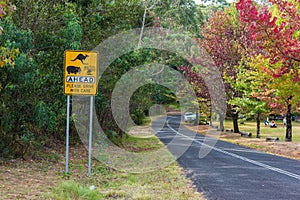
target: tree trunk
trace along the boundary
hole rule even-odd
[[[148,1],[147,4],[145,7],[142,21],[142,25],[141,29],[138,43],[138,47],[141,47],[142,39],[144,31],[145,25],[145,23],[147,11]]]
[[[220,128],[219,129],[220,131],[224,131],[224,115],[222,114],[220,114]]]
[[[194,122],[195,127],[197,125],[199,125],[199,115],[197,111],[196,112],[196,118]]]
[[[210,126],[212,127],[213,126],[212,119],[212,106],[210,106]]]
[[[240,131],[239,132],[238,121],[238,113],[236,112],[234,112],[232,118],[233,116],[233,125],[234,133],[239,133]]]
[[[257,124],[257,129],[256,138],[260,138],[260,114],[258,111],[257,116],[257,120],[256,118]]]
[[[292,141],[292,126],[291,119],[292,113],[291,115],[292,106],[290,102],[292,98],[293,97],[289,97],[287,103],[287,107],[286,122],[287,122],[286,127],[286,134],[285,141]]]

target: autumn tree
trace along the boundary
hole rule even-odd
[[[217,12],[213,13],[207,24],[202,27],[202,37],[204,38],[198,40],[199,45],[205,48],[214,61],[220,72],[228,76],[235,77],[236,73],[234,66],[238,66],[242,56],[239,50],[239,42],[243,31],[243,27],[240,27],[237,21],[237,13],[234,9],[234,7],[231,7],[224,10],[226,11],[218,10]],[[233,122],[234,132],[239,133],[238,122],[238,110],[236,105],[229,105],[229,113],[233,118]],[[225,84],[226,92],[226,96],[228,100],[232,99],[241,95],[239,91],[235,90],[230,84],[224,80]]]
[[[260,125],[261,115],[269,111],[267,103],[261,99],[261,93],[265,92],[264,82],[266,78],[261,70],[255,68],[248,65],[244,62],[241,62],[239,66],[235,66],[236,72],[236,77],[229,77],[225,76],[226,81],[230,82],[231,86],[241,93],[241,97],[235,97],[228,102],[233,105],[237,105],[239,107],[241,114],[245,115],[246,118],[250,118],[254,117],[256,120],[256,137],[260,139]]]
[[[268,0],[272,4],[269,6],[259,6],[251,0],[241,0],[235,5],[239,11],[239,19],[243,22],[247,23],[247,29],[251,35],[252,39],[260,43],[259,48],[265,52],[263,55],[264,61],[261,66],[264,72],[272,76],[274,83],[284,79],[283,83],[292,86],[298,85],[299,79],[300,44],[299,41],[300,30],[299,23],[300,15],[298,11],[299,2],[295,0]],[[292,100],[298,95],[295,92],[287,93],[286,87],[282,87],[282,84],[272,84],[273,88],[277,90],[276,93],[280,94],[280,98],[286,103],[286,114],[287,120],[286,141],[292,141],[292,126],[291,122]]]

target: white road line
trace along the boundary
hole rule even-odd
[[[211,146],[202,142],[200,142],[195,139],[189,137],[180,133],[174,129],[169,125],[169,119],[167,122],[167,126],[173,131],[178,134],[184,137],[188,138],[193,141],[201,145],[203,145],[214,150],[219,152],[233,157],[239,159],[253,164],[264,168],[267,169],[283,174],[296,179],[300,180],[300,175],[289,172],[275,167],[269,166],[271,165],[264,164],[260,162],[246,158],[247,157],[240,156],[236,154],[225,151],[216,147]]]
[[[169,130],[167,131],[157,131],[157,133],[169,133],[174,132]]]

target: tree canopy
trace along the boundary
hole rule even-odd
[[[257,116],[258,121],[261,113],[278,112],[287,115],[287,124],[286,141],[292,141],[291,114],[299,104],[299,89],[300,85],[299,66],[300,57],[299,0],[274,0],[256,2],[249,0],[240,0],[236,3],[229,4],[223,0],[212,1],[210,5],[205,1],[201,4],[197,4],[192,0],[173,1],[153,0],[87,0],[70,0],[60,1],[50,0],[28,1],[14,0],[1,0],[0,5],[0,148],[0,156],[7,157],[29,156],[38,157],[39,151],[65,139],[66,98],[63,93],[63,56],[65,50],[91,50],[111,36],[133,29],[139,30],[140,39],[134,48],[125,47],[127,52],[114,60],[104,72],[99,83],[99,89],[95,103],[98,118],[102,128],[107,132],[116,132],[120,137],[124,134],[113,119],[111,104],[111,96],[116,85],[123,75],[142,66],[153,63],[159,63],[183,74],[194,89],[199,102],[209,102],[211,98],[204,77],[199,73],[205,64],[201,64],[201,55],[192,55],[193,51],[188,44],[181,45],[191,55],[184,58],[165,50],[150,48],[140,48],[151,43],[150,38],[145,33],[147,28],[154,27],[154,30],[177,30],[177,34],[168,37],[175,48],[179,48],[178,42],[183,41],[186,36],[193,37],[198,46],[205,49],[222,75],[229,109],[228,116],[234,117],[235,131],[239,132],[237,121],[239,112]],[[136,124],[141,124],[154,104],[176,104],[176,94],[163,86],[149,83],[136,90],[130,100],[130,116]],[[71,116],[71,132],[75,132],[74,122],[77,116]],[[72,134],[71,141],[78,142],[78,136]],[[190,64],[199,62],[195,67]]]

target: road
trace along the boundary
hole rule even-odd
[[[268,199],[296,200],[300,200],[300,162],[295,160],[284,158],[260,152],[243,147],[219,140],[212,147],[208,143],[203,144],[204,136],[193,132],[183,127],[179,127],[181,115],[175,116],[168,116],[164,123],[159,120],[153,123],[153,127],[161,141],[167,146],[170,152],[176,156],[180,155],[178,162],[185,171],[187,176],[193,183],[199,192],[202,192],[207,199],[244,200],[270,200]],[[208,147],[212,150],[203,158],[199,158],[199,152],[201,147]],[[181,156],[182,150],[184,152]]]

